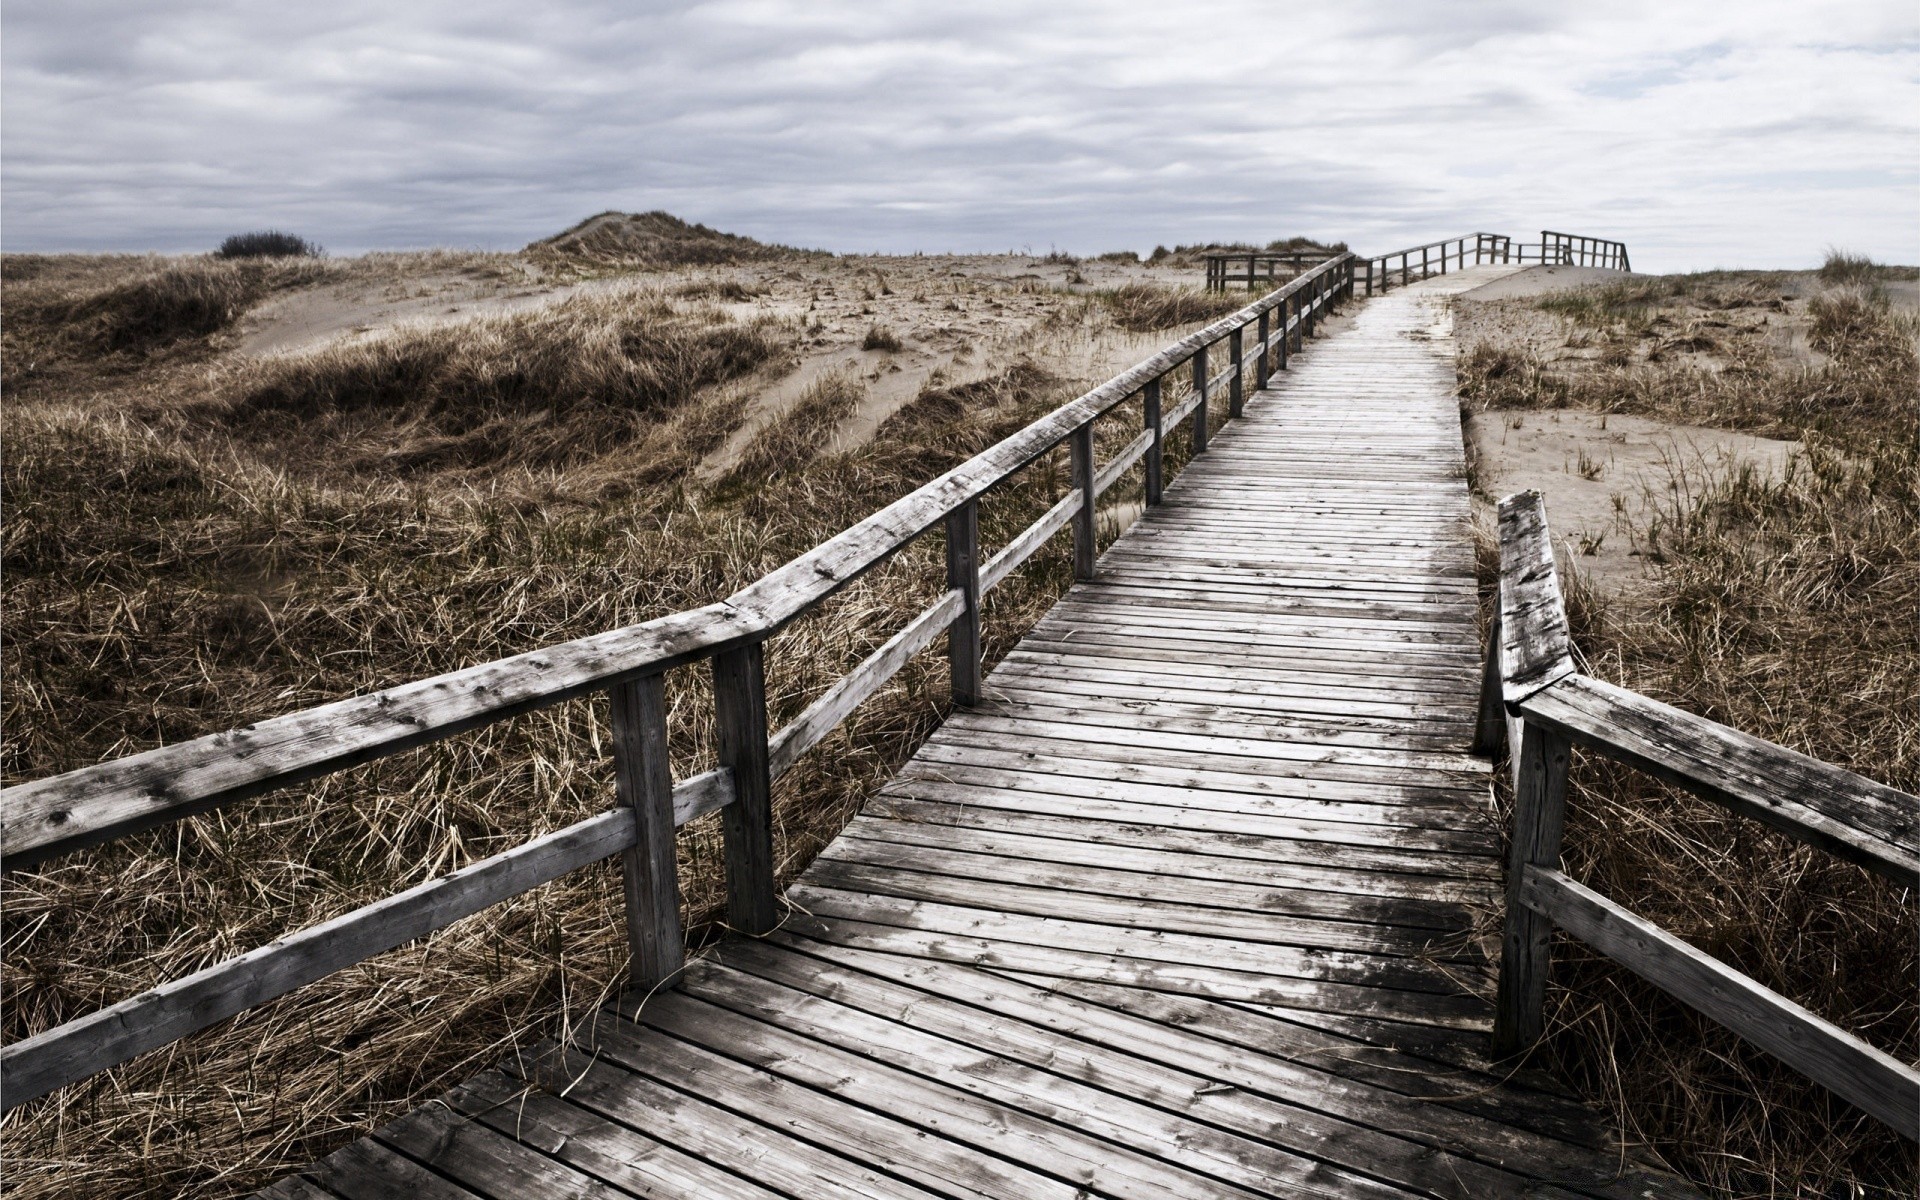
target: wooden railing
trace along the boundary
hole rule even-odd
[[[1553,247],[1557,249],[1560,261],[1567,264],[1631,271],[1626,245],[1622,242],[1551,231],[1542,231],[1542,248]]]
[[[1473,265],[1496,263],[1505,264],[1580,265],[1630,270],[1625,243],[1544,230],[1539,243],[1516,243],[1508,235],[1480,232],[1391,252],[1364,260],[1360,282],[1368,296],[1396,285],[1404,285],[1467,266],[1470,252]]]
[[[1143,463],[1146,504],[1161,502],[1164,438],[1189,421],[1195,454],[1206,450],[1210,407],[1224,386],[1230,418],[1241,416],[1248,367],[1260,388],[1332,306],[1352,294],[1355,259],[1342,253],[1255,302],[1168,347],[732,595],[711,605],[13,787],[0,792],[0,861],[8,870],[413,748],[575,697],[603,691],[609,694],[617,807],[434,880],[0,1049],[0,1103],[12,1108],[598,861],[617,855],[623,860],[632,981],[641,990],[672,977],[684,963],[673,831],[702,813],[721,812],[727,879],[726,923],[739,934],[764,935],[777,923],[770,785],[918,652],[947,633],[953,701],[968,706],[981,697],[981,598],[1061,529],[1072,527],[1074,577],[1094,576],[1097,499],[1137,463]],[[947,591],[781,730],[768,736],[763,647],[771,636],[936,526],[945,529]],[[980,557],[977,505],[988,492],[1063,442],[1069,447],[1073,484],[1067,496],[995,554]],[[704,659],[711,663],[717,720],[717,769],[675,783],[669,766],[664,672]],[[1096,463],[1093,422],[1139,395],[1145,426],[1111,461]],[[1167,378],[1184,365],[1192,386],[1163,414]],[[1227,364],[1210,371],[1210,353],[1224,342]]]
[[[1332,257],[1324,253],[1290,252],[1258,252],[1222,251],[1206,253],[1207,278],[1206,287],[1208,291],[1225,292],[1233,284],[1249,289],[1263,282],[1270,287],[1280,283],[1282,268],[1290,278]],[[1236,273],[1234,269],[1243,265],[1245,271]]]
[[[1513,766],[1514,812],[1494,1043],[1503,1058],[1523,1054],[1542,1036],[1550,931],[1555,925],[1907,1136],[1920,1141],[1920,1071],[1784,998],[1562,873],[1561,839],[1570,753],[1574,744],[1616,759],[1910,887],[1920,887],[1920,798],[1581,674],[1574,665],[1543,505],[1539,494],[1527,491],[1500,502],[1500,598],[1489,641],[1475,749],[1491,754],[1505,739]]]

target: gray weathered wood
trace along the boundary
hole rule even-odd
[[[1193,399],[1192,451],[1196,456],[1205,452],[1209,435],[1208,392],[1208,360],[1207,347],[1203,345],[1195,350],[1192,361]]]
[[[1236,328],[1229,336],[1229,361],[1230,365],[1229,394],[1229,413],[1231,418],[1239,419],[1244,413],[1244,372],[1242,331]]]
[[[617,794],[622,805],[633,812],[635,833],[633,844],[622,852],[624,894],[633,986],[646,991],[673,977],[685,964],[677,870],[673,786],[667,739],[667,714],[663,677],[652,674],[610,689],[610,719]]]
[[[980,700],[982,659],[981,586],[977,501],[968,501],[948,515],[946,526],[945,548],[947,587],[960,598],[961,612],[948,624],[948,644],[952,700],[957,705],[972,706]]]
[[[1881,1051],[1553,869],[1529,865],[1523,872],[1519,896],[1532,910],[1745,1039],[1756,1044],[1910,1140],[1920,1141],[1920,1070]]]
[[[980,572],[982,592],[989,592],[1077,515],[1083,505],[1082,492],[1071,489],[1068,494],[1040,518],[987,560]]]
[[[912,657],[934,641],[943,630],[950,631],[964,607],[965,599],[957,589],[948,592],[827,690],[798,717],[771,738],[769,752],[770,774],[777,779],[804,753],[825,738],[863,702],[888,681]]]
[[[673,812],[676,826],[683,825],[699,816],[721,809],[732,802],[734,793],[731,772],[724,766],[688,778],[675,785],[673,793]]]
[[[1500,656],[1501,639],[1499,614],[1497,605],[1489,621],[1482,672],[1480,701],[1471,753],[1487,756],[1496,754],[1505,738],[1506,718],[1503,701],[1503,683]]]
[[[1149,507],[1161,504],[1163,496],[1164,444],[1161,410],[1162,384],[1157,377],[1143,387],[1144,424],[1151,439],[1145,462],[1145,502]],[[1262,313],[1260,320],[1266,320],[1268,314]]]
[[[765,933],[777,923],[771,818],[771,786],[764,674],[764,649],[760,642],[712,658],[718,756],[721,766],[731,771],[734,801],[721,810],[728,883],[727,924],[735,931],[752,937]]]
[[[714,605],[276,718],[6,789],[0,796],[0,858],[9,870],[21,869],[52,856],[438,740],[475,727],[587,693],[694,658],[750,630],[752,622],[723,605]]]
[[[1144,456],[1151,446],[1153,439],[1152,430],[1143,430],[1095,473],[1094,489],[1095,495],[1102,495]]]
[[[598,815],[433,880],[49,1030],[0,1047],[0,1095],[8,1108],[168,1043],[367,958],[429,934],[485,908],[628,848],[634,840],[634,814],[624,807]]]
[[[1526,867],[1559,868],[1570,746],[1565,736],[1528,722],[1524,727],[1515,753],[1518,760],[1512,841],[1508,863],[1507,907],[1498,990],[1495,1003],[1494,1054],[1503,1057],[1520,1056],[1532,1048],[1543,1032],[1545,991],[1549,962],[1550,921],[1523,903],[1521,893]]]
[[[1528,491],[1505,497],[1498,506],[1501,553],[1499,596],[1503,695],[1509,708],[1533,692],[1573,672],[1570,640],[1542,498],[1538,492]]]
[[[1082,501],[1073,517],[1073,556],[1074,578],[1081,581],[1094,579],[1097,554],[1097,490],[1092,426],[1090,422],[1074,431],[1070,439],[1071,486]]]
[[[1781,831],[1878,872],[1904,886],[1920,886],[1920,798],[1599,680],[1573,674],[1530,696],[1518,706],[1529,722],[1538,722],[1578,742],[1729,807]]]

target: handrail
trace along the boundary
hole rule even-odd
[[[1920,1141],[1920,1069],[1892,1057],[1703,953],[1561,872],[1560,848],[1571,745],[1578,744],[1626,763],[1911,887],[1920,885],[1920,798],[1579,673],[1573,660],[1542,499],[1534,491],[1501,500],[1499,603],[1490,636],[1475,750],[1490,753],[1506,738],[1514,766],[1514,821],[1494,1041],[1497,1054],[1514,1057],[1530,1049],[1543,1034],[1549,933],[1556,925],[1910,1138]]]
[[[1544,265],[1578,265],[1630,270],[1626,246],[1622,242],[1544,230],[1538,243],[1516,243],[1508,235],[1479,232],[1405,248],[1363,260],[1364,274],[1361,281],[1367,295],[1373,295],[1377,271],[1379,289],[1384,292],[1397,281],[1401,286],[1466,265],[1468,244],[1472,243],[1473,264],[1538,262]]]
[[[1276,267],[1284,263],[1296,274],[1304,271],[1309,263],[1316,265],[1338,255],[1321,252],[1295,251],[1221,251],[1208,251],[1203,255],[1207,268],[1206,291],[1225,292],[1230,284],[1243,284],[1250,288],[1258,282],[1279,283]],[[1242,274],[1231,273],[1229,267],[1246,263],[1246,272]],[[1262,263],[1266,268],[1264,275],[1258,269]]]
[[[0,1105],[11,1108],[611,855],[623,857],[633,983],[643,990],[673,976],[684,962],[673,830],[701,813],[721,812],[727,863],[727,924],[739,933],[762,935],[776,924],[769,789],[776,779],[921,650],[947,632],[956,704],[979,699],[981,598],[1062,528],[1073,527],[1076,578],[1093,577],[1097,498],[1144,459],[1148,504],[1159,504],[1164,439],[1190,419],[1195,453],[1205,452],[1210,398],[1226,383],[1230,418],[1241,415],[1247,369],[1261,387],[1328,310],[1352,294],[1354,256],[1342,253],[1247,306],[1181,339],[716,604],[295,713],[0,791],[0,853],[8,870],[237,800],[335,772],[591,692],[609,692],[618,808],[0,1049]],[[767,638],[938,524],[946,529],[948,590],[771,737],[766,728],[763,646]],[[979,562],[977,503],[985,493],[1064,441],[1070,445],[1075,485],[1071,493],[984,563]],[[675,784],[668,764],[663,672],[704,658],[712,661],[720,766]],[[1144,396],[1145,428],[1108,464],[1095,463],[1092,423],[1136,394]],[[1191,362],[1193,389],[1169,414],[1160,412],[1165,378]],[[1228,346],[1226,370],[1208,374],[1208,350],[1222,341]]]

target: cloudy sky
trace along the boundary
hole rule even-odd
[[[1920,4],[1914,0],[1523,3],[972,0],[962,4],[747,0],[694,3],[450,0],[266,4],[224,0],[8,0],[0,24],[0,244],[8,250],[205,250],[227,233],[272,225],[311,237],[336,252],[438,245],[514,248],[601,209],[657,209],[762,238],[839,250],[1150,249],[1155,243],[1318,235],[1375,251],[1478,229],[1536,235],[1541,226],[1624,238],[1640,269],[1805,265],[1830,243],[1898,261],[1920,262]]]

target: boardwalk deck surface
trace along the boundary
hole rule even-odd
[[[1503,271],[1469,270],[1368,301],[1348,328],[1300,356],[1101,559],[1098,581],[1075,586],[989,678],[987,703],[950,719],[789,891],[795,915],[765,941],[728,943],[669,991],[605,1016],[589,1038],[514,1069],[491,1072],[269,1190],[276,1197],[824,1197],[1668,1196],[1692,1193],[1618,1144],[1617,1133],[1542,1075],[1496,1071],[1485,1059],[1493,975],[1485,932],[1502,901],[1486,764],[1468,755],[1478,681],[1469,513],[1442,295]]]

